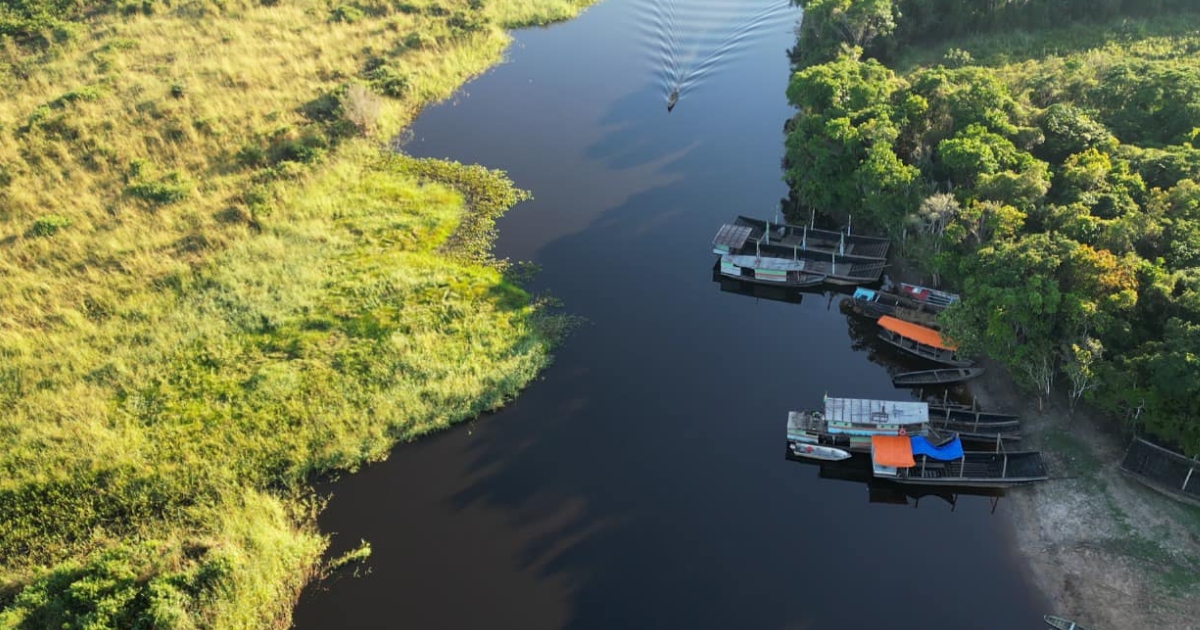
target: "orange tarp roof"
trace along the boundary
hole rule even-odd
[[[957,346],[951,345],[944,341],[939,332],[929,328],[884,315],[878,319],[880,326],[923,344],[947,350],[956,350]]]
[[[872,435],[872,458],[875,464],[892,467],[903,468],[915,466],[910,438],[906,436]]]

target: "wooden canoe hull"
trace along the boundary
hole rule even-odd
[[[932,385],[942,385],[962,382],[979,376],[984,372],[984,368],[944,368],[902,373],[891,377],[895,387],[920,387]]]

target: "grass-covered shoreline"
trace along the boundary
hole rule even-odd
[[[390,154],[385,143],[427,105],[499,59],[508,40],[503,28],[567,18],[587,3],[576,0],[522,0],[330,3],[312,0],[184,2],[96,3],[36,31],[0,40],[0,402],[0,627],[287,627],[298,590],[317,573],[327,541],[313,525],[320,506],[309,484],[318,475],[386,457],[391,445],[502,405],[545,367],[559,321],[504,276],[505,265],[489,256],[494,218],[526,196],[498,171]]]

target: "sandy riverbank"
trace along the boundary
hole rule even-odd
[[[1040,409],[1036,397],[1017,388],[1008,374],[998,364],[987,362],[985,375],[970,385],[982,408],[1012,411],[1022,414],[1024,439],[1021,448],[1043,450],[1054,479],[1043,484],[1011,490],[1004,513],[1011,526],[1018,550],[1023,555],[1036,585],[1044,592],[1053,609],[1046,612],[1070,618],[1092,630],[1200,630],[1200,509],[1174,502],[1120,474],[1119,465],[1127,444],[1107,419],[1084,407],[1070,414],[1065,398],[1055,398]]]

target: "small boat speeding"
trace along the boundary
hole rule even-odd
[[[667,105],[667,111],[670,112],[672,111],[678,100],[679,96],[679,91],[676,87],[670,94],[668,98]]]

